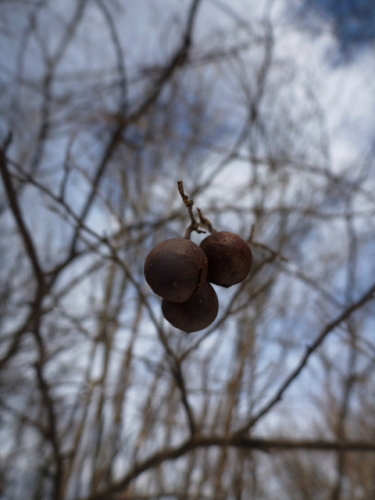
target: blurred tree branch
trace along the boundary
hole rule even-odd
[[[180,4],[156,2],[44,1],[1,4],[0,42],[7,48],[0,52],[0,82],[1,130],[12,130],[0,152],[1,195],[0,220],[0,404],[2,411],[1,496],[39,500],[171,498],[181,500],[247,498],[260,500],[322,498],[357,500],[374,497],[375,431],[373,308],[374,286],[374,147],[367,121],[360,122],[361,140],[349,136],[354,160],[340,154],[350,124],[357,119],[351,108],[336,110],[326,94],[328,82],[308,77],[313,61],[297,59],[285,42],[295,34],[269,2],[259,3],[249,14],[236,4],[188,0]],[[164,239],[186,235],[186,212],[180,196],[189,210],[192,224],[187,234],[199,244],[201,236],[191,229],[231,230],[249,241],[255,257],[252,271],[243,282],[228,289],[217,288],[221,308],[214,324],[189,337],[163,321],[159,300],[144,282],[143,263],[150,249]],[[340,110],[346,127],[332,130],[333,117]],[[192,199],[202,210],[192,214]],[[370,103],[372,86],[365,93]]]

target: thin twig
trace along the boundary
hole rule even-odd
[[[251,245],[255,247],[257,247],[267,251],[273,255],[275,257],[276,257],[285,262],[288,262],[289,260],[288,258],[283,255],[279,252],[274,250],[266,245],[265,244],[254,241],[251,241]]]
[[[251,228],[250,236],[248,241],[249,241],[252,246],[260,248],[268,252],[274,257],[276,257],[285,262],[289,262],[289,259],[283,255],[278,251],[273,250],[273,249],[266,245],[262,243],[258,242],[254,240],[257,228],[255,224],[253,224]]]

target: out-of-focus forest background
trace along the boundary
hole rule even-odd
[[[5,500],[291,500],[374,500],[375,484],[375,2],[367,0],[22,0],[0,1],[0,331],[0,443],[0,497]],[[161,316],[160,299],[151,292],[143,277],[143,263],[152,246],[164,239],[183,235],[190,219],[176,188],[178,179],[217,229],[236,232],[251,243],[255,262],[249,278],[227,290],[215,287],[220,299],[220,313],[211,328],[188,335],[172,327]],[[197,244],[205,235],[193,234]]]

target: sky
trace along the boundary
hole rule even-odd
[[[311,95],[294,94],[292,99],[286,98],[287,106],[298,108],[299,100],[315,100],[317,109],[321,109],[323,126],[330,140],[331,163],[334,173],[350,167],[356,176],[356,160],[367,152],[374,140],[375,120],[375,63],[373,42],[375,35],[373,27],[375,5],[373,1],[293,0],[203,0],[194,36],[196,44],[215,45],[220,36],[234,42],[240,41],[242,34],[250,30],[255,38],[269,20],[274,28],[275,60],[284,62],[296,76],[301,89],[311,89]],[[152,66],[163,63],[172,52],[180,35],[189,1],[185,0],[115,0],[107,3],[122,14],[116,18],[125,54],[128,75],[132,80],[139,65]],[[59,75],[66,76],[76,69],[104,71],[113,67],[116,60],[112,45],[108,44],[108,29],[99,10],[91,7],[79,32],[79,44],[73,43],[58,69]],[[0,39],[0,82],[6,82],[9,74],[18,69],[19,59],[17,35],[28,22],[21,3],[16,5],[10,2],[3,7],[6,13],[0,20],[1,31],[6,34]],[[48,41],[47,48],[53,52],[56,48],[58,29],[58,16],[69,18],[75,1],[55,0],[51,4],[56,14],[41,19],[41,34]],[[243,163],[233,163],[231,169],[218,175],[217,182],[211,189],[211,196],[216,195],[218,187],[244,184]],[[25,52],[26,75],[33,77],[39,73],[38,58],[32,56],[41,49],[33,44]],[[235,101],[226,100],[225,88],[216,88],[223,96],[222,110],[236,105]],[[91,102],[92,109],[83,109],[84,114],[97,112],[96,102]],[[17,96],[10,87],[6,92],[15,100]],[[109,91],[109,108],[115,101]],[[57,157],[60,151],[57,143],[53,153]],[[5,133],[7,128],[3,125],[0,132]],[[236,27],[237,20],[241,18],[241,25]],[[109,223],[101,220],[103,228]],[[233,196],[228,188],[227,197]],[[84,98],[85,90],[84,85],[81,92]],[[305,126],[301,123],[301,136]],[[36,226],[41,223],[36,216]],[[7,38],[7,33],[15,35]],[[132,97],[136,98],[136,88]],[[98,218],[94,221],[98,227]]]

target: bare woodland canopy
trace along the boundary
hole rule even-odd
[[[322,104],[321,89],[302,62],[285,51],[285,41],[295,30],[285,13],[294,2],[249,2],[245,16],[235,2],[210,0],[132,2],[127,0],[13,1],[0,1],[1,58],[0,73],[1,134],[0,267],[0,397],[1,415],[0,483],[2,499],[65,500],[133,499],[196,500],[284,499],[371,500],[375,499],[375,185],[374,138],[364,129],[354,156],[337,155],[336,137],[326,118],[335,111],[335,101]],[[143,280],[143,261],[152,247],[164,239],[183,235],[190,221],[175,184],[182,178],[188,195],[218,229],[236,232],[249,241],[254,252],[254,268],[245,282],[228,289],[218,289],[221,310],[214,324],[206,330],[188,335],[170,326],[161,316],[160,302]],[[193,232],[192,239],[198,243],[203,237]]]

